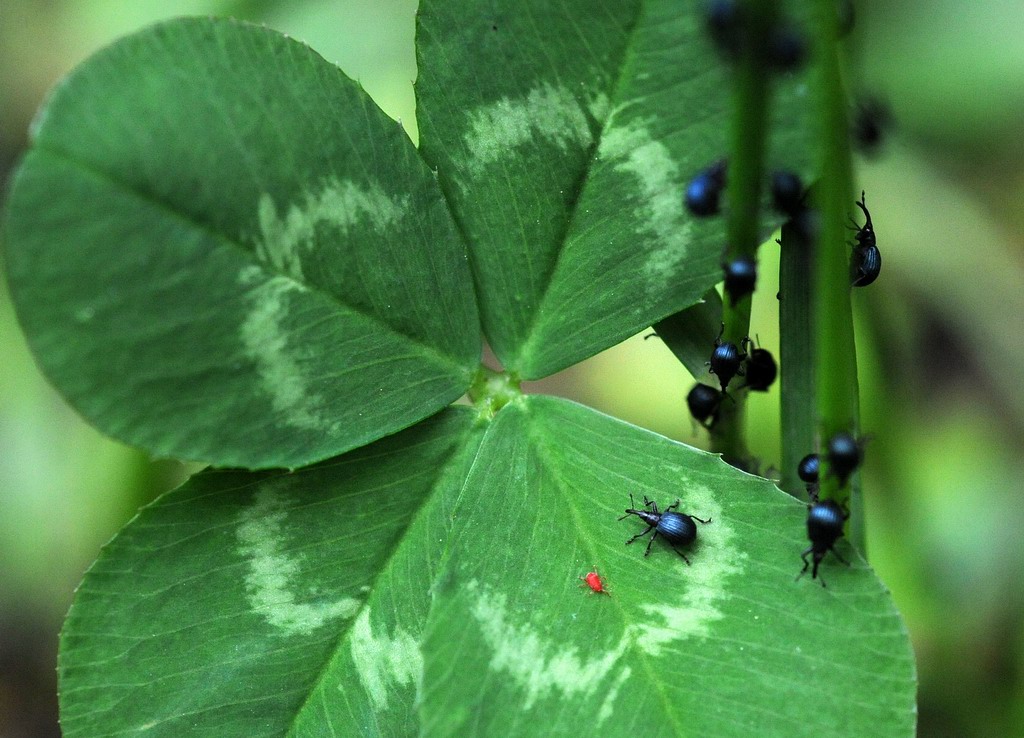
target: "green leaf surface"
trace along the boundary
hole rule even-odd
[[[414,735],[412,702],[421,670],[416,625],[427,605],[432,571],[423,553],[437,547],[436,516],[444,514],[441,491],[461,489],[449,478],[461,479],[481,433],[472,431],[474,412],[455,407],[408,430],[338,458],[294,472],[205,471],[143,511],[103,552],[81,584],[61,637],[61,725],[66,736],[152,735],[157,736],[232,736],[331,735],[329,726],[338,725],[337,735]],[[390,629],[369,619],[371,610],[402,626]]]
[[[84,416],[106,433],[155,453],[246,467],[299,466],[364,444],[432,414],[464,393],[479,359],[479,327],[465,249],[434,177],[399,126],[381,113],[359,86],[306,46],[267,29],[230,21],[197,19],[168,22],[127,38],[96,54],[58,86],[35,123],[34,144],[15,178],[6,226],[6,256],[12,295],[31,346],[48,377]]]
[[[709,373],[708,361],[713,351],[715,337],[720,333],[722,322],[722,300],[717,291],[713,289],[707,292],[701,301],[684,310],[669,316],[655,323],[653,327],[660,338],[696,380],[714,386],[719,383]]]
[[[423,0],[418,21],[418,116],[423,156],[438,167],[438,175],[470,247],[485,334],[503,364],[527,379],[545,376],[589,356],[696,302],[721,276],[720,262],[725,240],[722,218],[695,220],[683,209],[682,194],[686,182],[698,171],[726,154],[731,75],[705,35],[700,3],[680,3],[673,0],[532,0],[481,4],[472,0]],[[769,143],[769,166],[791,168],[806,176],[810,157],[805,84],[799,74],[779,80]],[[765,234],[776,224],[766,215]]]
[[[718,458],[558,399],[536,397],[500,412],[484,440],[466,486],[478,496],[452,535],[443,577],[438,584],[424,643],[423,727],[428,735],[536,735],[540,725],[544,735],[805,736],[911,736],[914,731],[914,666],[907,633],[885,589],[861,560],[851,568],[825,563],[828,590],[807,578],[798,581],[806,510],[768,482],[736,471]],[[626,548],[621,542],[645,527],[634,517],[617,522],[632,495],[648,495],[663,506],[679,498],[681,510],[713,521],[699,527],[698,542],[687,552],[692,567],[660,541],[646,559],[640,542]],[[576,578],[595,568],[605,577],[609,597],[581,589]],[[856,556],[845,544],[839,544],[845,558]]]
[[[822,566],[828,589],[807,577],[795,582],[805,541],[805,508],[766,481],[734,470],[718,458],[562,400],[537,396],[515,399],[487,423],[461,407],[364,449],[292,474],[205,473],[148,509],[109,546],[82,585],[63,635],[61,664],[63,720],[67,736],[139,732],[144,725],[152,735],[334,735],[911,736],[914,724],[914,667],[907,634],[886,590],[844,541],[838,550],[856,563],[848,569],[829,557]],[[645,559],[643,542],[622,544],[645,527],[636,517],[618,520],[633,493],[708,519],[687,553],[691,567],[659,539]],[[578,578],[595,569],[603,575],[610,595],[593,594]]]

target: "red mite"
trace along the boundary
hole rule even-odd
[[[599,574],[595,570],[594,572],[590,572],[584,577],[578,577],[581,581],[585,582],[588,587],[595,593],[600,593],[609,594],[607,590],[604,587],[603,582]]]

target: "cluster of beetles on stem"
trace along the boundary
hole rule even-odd
[[[685,399],[693,420],[713,433],[724,399],[733,400],[727,389],[737,375],[745,381],[738,389],[766,392],[778,376],[778,366],[772,354],[746,337],[738,344],[722,339],[726,329],[723,323],[707,363],[720,388],[697,382]],[[842,534],[849,511],[833,499],[819,499],[820,456],[811,452],[798,463],[798,477],[804,482],[809,499],[806,525],[810,545],[801,554],[803,565],[797,580],[810,568],[812,577],[825,586],[818,567],[829,551],[843,563],[849,563],[833,548]],[[640,508],[630,495],[630,506],[619,520],[635,516],[648,527],[626,541],[627,546],[653,531],[643,555],[649,556],[654,540],[660,536],[689,564],[689,560],[680,549],[696,541],[698,525],[712,522],[678,510],[679,500],[660,511],[656,502],[645,497]],[[770,186],[773,208],[787,218],[791,233],[812,245],[817,234],[817,213],[807,204],[808,194],[799,175],[790,171],[773,171]],[[723,157],[697,173],[685,188],[683,198],[686,209],[697,218],[708,218],[719,214],[728,174],[728,162]],[[881,272],[881,258],[864,192],[855,204],[866,218],[862,226],[853,221],[854,242],[850,260],[850,278],[853,288],[871,285]],[[706,5],[706,23],[709,34],[724,57],[733,59],[743,53],[743,6],[735,0],[714,0]],[[798,67],[806,56],[806,43],[793,25],[779,20],[760,51],[768,67],[785,72]],[[827,468],[842,489],[862,461],[864,442],[847,432],[838,432],[828,439],[824,453]],[[741,255],[723,261],[723,290],[732,305],[754,292],[757,280],[757,262],[753,255]],[[851,132],[854,145],[869,154],[876,146],[886,111],[874,101],[856,107]],[[852,27],[852,4],[840,2],[837,17],[841,36]],[[602,577],[595,570],[580,578],[593,592],[607,594]]]

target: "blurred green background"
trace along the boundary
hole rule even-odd
[[[881,95],[892,107],[896,125],[878,155],[858,161],[858,184],[866,190],[885,265],[879,282],[855,293],[864,429],[872,435],[864,476],[871,561],[892,590],[913,637],[920,673],[920,734],[924,736],[1024,736],[1024,505],[1020,503],[1024,461],[1024,344],[1019,335],[1024,308],[1024,34],[1024,2],[991,0],[967,6],[951,0],[860,2],[851,47],[850,86],[855,92]],[[177,484],[191,470],[171,460],[153,460],[96,434],[68,408],[39,375],[21,337],[4,288],[0,290],[0,738],[57,735],[55,661],[57,634],[77,582],[102,545],[148,500]],[[5,183],[23,148],[30,119],[53,83],[96,48],[158,19],[188,14],[232,15],[269,25],[305,41],[343,68],[414,136],[414,0],[0,0],[0,179]],[[636,337],[531,389],[565,395],[685,442],[703,444],[691,427],[683,398],[693,381],[660,342]],[[766,469],[778,464],[778,396],[773,393],[750,401],[751,444]],[[752,327],[766,347],[777,349],[775,286],[762,277]],[[809,684],[800,699],[824,698],[840,684]],[[777,249],[762,250],[762,275],[771,273]]]

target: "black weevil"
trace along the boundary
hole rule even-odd
[[[858,100],[851,114],[851,125],[850,132],[853,145],[863,154],[870,156],[879,152],[887,135],[892,127],[893,121],[892,113],[888,105],[882,100],[873,96],[867,96]]]
[[[709,362],[710,372],[718,376],[723,394],[725,394],[727,386],[734,376],[738,375],[743,376],[742,363],[746,356],[735,343],[721,340],[724,330],[724,323],[720,332],[714,343],[714,348]]]
[[[807,42],[804,36],[794,26],[784,23],[771,30],[767,45],[767,61],[771,67],[783,72],[791,71],[801,67],[807,56]]]
[[[854,202],[862,211],[865,215],[866,221],[863,226],[858,226],[854,222],[854,226],[857,230],[855,237],[858,243],[858,247],[868,246],[872,246],[876,245],[876,238],[870,213],[866,207],[865,192],[862,190],[861,200]]]
[[[744,7],[736,0],[711,0],[705,5],[704,14],[706,27],[709,35],[723,55],[727,57],[738,57],[742,44],[742,36],[744,20]]]
[[[849,433],[844,431],[834,434],[827,442],[826,459],[829,465],[829,472],[838,478],[840,487],[844,487],[850,475],[861,463],[863,456],[863,450],[860,443]]]
[[[694,215],[701,217],[705,217],[717,214],[719,210],[719,200],[726,183],[727,162],[723,159],[698,173],[685,187],[684,202],[688,210]]]
[[[771,180],[771,193],[774,208],[779,212],[792,218],[799,214],[803,208],[804,192],[802,181],[798,175],[790,171],[779,170],[772,173]]]
[[[636,515],[648,526],[645,530],[626,541],[627,546],[653,530],[654,533],[649,540],[644,556],[648,556],[654,540],[660,534],[685,561],[689,565],[690,561],[677,547],[691,544],[697,538],[697,529],[694,521],[706,524],[712,522],[710,518],[706,520],[676,511],[680,503],[678,499],[663,511],[659,511],[657,504],[644,496],[644,509],[636,509],[632,494],[630,494],[631,507],[619,519],[620,521],[631,515]]]
[[[749,256],[739,256],[723,265],[724,279],[724,289],[730,300],[730,304],[734,306],[741,299],[752,293],[755,289],[757,277],[757,264],[755,259]]]
[[[686,400],[687,405],[694,419],[705,427],[709,429],[713,426],[717,419],[719,409],[723,396],[720,391],[706,384],[698,383],[688,392]]]
[[[867,286],[875,281],[880,273],[881,265],[881,258],[870,214],[866,207],[865,194],[862,190],[861,199],[855,203],[864,213],[867,222],[862,226],[853,225],[858,229],[855,237],[857,244],[854,248],[851,258],[850,273],[852,285],[859,287]]]
[[[801,459],[798,465],[797,473],[799,478],[808,485],[816,484],[819,480],[820,462],[818,454],[814,453],[810,453]]]
[[[758,347],[750,351],[744,366],[746,385],[750,390],[767,392],[776,379],[778,372],[777,363],[769,350]]]
[[[804,564],[796,579],[804,575],[810,565],[812,569],[812,579],[819,579],[822,586],[826,586],[824,579],[818,576],[819,565],[830,550],[843,564],[850,564],[834,550],[834,545],[839,538],[843,536],[843,529],[848,513],[834,500],[818,501],[816,498],[808,508],[807,525],[808,536],[811,545],[800,554]],[[812,561],[808,562],[807,555],[811,555]]]
[[[875,244],[855,248],[851,258],[850,273],[852,286],[861,287],[869,285],[875,281],[879,275],[881,267],[881,257],[880,252]]]

